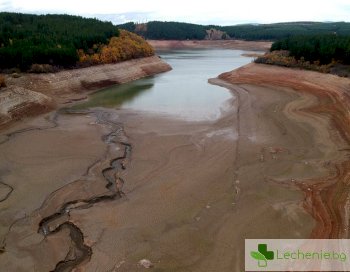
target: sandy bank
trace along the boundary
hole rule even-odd
[[[185,48],[192,49],[201,49],[214,48],[235,49],[253,51],[267,51],[270,49],[272,42],[266,41],[254,41],[232,40],[187,40],[183,41],[179,40],[147,40],[155,49],[187,49]]]
[[[104,87],[116,84],[120,84],[148,76],[171,70],[171,67],[156,56],[144,58],[137,59],[114,64],[110,64],[95,66],[79,69],[61,71],[57,73],[41,74],[24,74],[18,78],[7,76],[6,81],[8,88],[1,89],[1,109],[7,109],[1,112],[2,115],[0,125],[4,125],[12,120],[16,120],[28,116],[37,114],[52,109],[54,104],[59,105],[86,98],[86,92],[94,91]],[[15,91],[16,95],[11,95]],[[15,116],[12,112],[16,112]]]

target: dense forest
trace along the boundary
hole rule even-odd
[[[116,42],[117,37],[120,35],[118,28],[109,22],[103,22],[99,20],[67,15],[37,15],[0,12],[0,69],[14,68],[18,68],[24,71],[30,70],[34,67],[37,72],[44,72],[37,68],[43,67],[35,64],[44,64],[48,67],[60,67],[69,68],[79,66],[82,56],[85,56],[84,64],[98,64],[96,55],[103,51],[111,53],[112,51],[105,48],[111,48],[111,41],[113,41],[114,52],[118,52],[119,55],[113,56],[113,63],[131,58],[140,57],[144,54],[149,56],[153,52],[146,43],[142,43],[143,40],[135,35],[131,36],[124,33],[123,37]],[[86,61],[90,56],[95,56],[94,61]],[[134,45],[130,50],[124,43]],[[107,61],[105,56],[103,63],[112,61]],[[119,46],[118,50],[114,49]],[[111,55],[108,59],[112,59]]]
[[[201,40],[205,39],[206,35],[205,26],[193,24],[177,22],[167,22],[154,21],[144,24],[136,24],[132,22],[126,23],[118,26],[118,27],[140,35],[147,39],[164,40],[186,40],[188,39]]]
[[[333,35],[300,36],[295,36],[284,39],[274,42],[271,48],[271,51],[278,50],[285,50],[289,51],[289,54],[297,59],[301,59],[302,58],[307,61],[315,62],[316,61],[321,63],[319,64],[328,64],[334,61],[341,62],[344,64],[350,64],[350,36],[341,36],[333,34]]]
[[[224,31],[232,38],[248,40],[275,40],[285,38],[292,36],[301,35],[316,35],[327,34],[350,35],[350,23],[342,22],[333,22],[329,23],[317,22],[293,22],[291,23],[260,24],[254,25],[247,25],[225,26],[220,29]]]
[[[146,29],[139,28],[140,34],[147,36],[148,39],[165,39],[169,40],[173,39],[184,40],[190,39],[201,40],[205,38],[206,32],[202,26],[193,24],[176,22],[164,22],[154,21],[148,23]]]
[[[228,26],[200,25],[174,22],[165,22],[154,21],[144,24],[127,23],[117,26],[120,28],[139,34],[148,39],[174,39],[178,40],[195,39],[201,40],[207,38],[206,31],[210,29],[214,29],[221,30],[227,34],[223,38],[228,38],[248,40],[275,40],[297,35],[314,35],[327,34],[350,35],[350,23],[342,22],[322,23],[324,22],[298,22],[286,23],[264,24],[251,24]]]

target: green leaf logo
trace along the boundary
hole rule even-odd
[[[257,251],[251,251],[250,253],[251,257],[257,260],[258,260],[258,267],[267,267],[267,260],[265,256],[261,253]]]
[[[266,259],[264,255],[257,251],[251,251],[251,257],[259,261],[260,260],[265,260],[266,262]]]

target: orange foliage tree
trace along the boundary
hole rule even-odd
[[[79,62],[84,64],[101,64],[114,63],[132,59],[150,56],[154,55],[154,49],[141,37],[133,33],[129,32],[125,30],[120,30],[120,34],[119,37],[112,37],[107,45],[100,44],[96,45],[91,49],[86,52],[82,49],[78,50]]]

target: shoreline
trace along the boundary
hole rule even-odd
[[[145,77],[153,75],[171,70],[171,67],[157,56],[153,56],[112,64],[97,65],[89,67],[62,71],[56,73],[38,74],[32,74],[26,73],[17,78],[6,76],[6,81],[7,87],[1,89],[0,98],[0,129],[10,124],[14,121],[19,120],[25,117],[35,116],[50,111],[63,105],[86,99],[88,94],[99,89],[117,84],[121,84]]]
[[[19,132],[0,142],[0,163],[4,172],[2,183],[13,188],[8,198],[9,189],[0,187],[5,211],[0,212],[0,253],[5,269],[12,271],[27,271],[33,268],[44,271],[53,270],[58,264],[65,265],[72,249],[69,245],[75,240],[78,252],[85,247],[91,254],[76,257],[71,266],[87,271],[105,270],[136,271],[140,269],[139,259],[149,259],[159,270],[216,271],[239,271],[244,269],[244,238],[299,238],[340,236],[346,217],[341,216],[346,193],[346,164],[348,151],[341,151],[348,146],[340,133],[330,131],[333,101],[345,91],[340,103],[346,103],[346,89],[350,82],[330,78],[326,75],[282,68],[249,64],[236,70],[222,74],[209,82],[223,87],[235,95],[227,101],[231,105],[217,120],[197,122],[180,120],[129,110],[94,109],[73,114],[42,115],[14,125],[11,129]],[[110,193],[105,184],[111,177],[104,171],[110,171],[117,157],[118,172],[116,184],[120,197],[102,201]],[[50,234],[44,239],[38,228],[43,220],[50,223],[45,227],[54,229],[60,224],[70,224],[79,235],[72,236],[72,229],[62,227],[62,231]],[[123,143],[129,143],[133,152],[125,162]],[[327,210],[329,206],[339,217],[331,223]],[[325,199],[320,192],[341,197]],[[58,212],[62,213],[62,218],[50,218]],[[68,203],[70,210],[63,213]],[[323,92],[335,94],[330,97]]]

